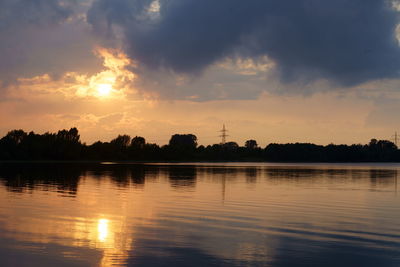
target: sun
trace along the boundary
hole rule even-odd
[[[100,84],[96,85],[96,94],[100,97],[106,97],[110,95],[112,91],[112,84],[104,83],[102,84]]]

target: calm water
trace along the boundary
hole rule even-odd
[[[0,164],[0,266],[107,266],[112,265],[145,266],[400,266],[400,195],[397,188],[399,165],[337,165],[243,164],[236,164],[152,165],[106,164],[89,165],[79,164]]]

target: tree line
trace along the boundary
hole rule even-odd
[[[330,144],[325,146],[308,143],[270,144],[263,148],[258,145],[256,140],[248,140],[241,146],[234,142],[228,142],[224,144],[215,144],[206,146],[198,145],[196,136],[192,134],[176,134],[172,135],[167,145],[161,146],[146,142],[144,137],[136,136],[132,138],[128,135],[119,135],[109,142],[98,141],[90,145],[81,142],[79,133],[77,128],[72,128],[68,130],[61,130],[56,133],[37,134],[33,132],[28,133],[22,130],[12,130],[0,139],[0,160],[91,160],[98,161],[110,160],[133,161],[261,161],[284,162],[400,162],[400,152],[395,144],[387,140],[380,140],[372,139],[368,144],[338,145]]]

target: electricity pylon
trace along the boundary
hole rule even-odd
[[[223,124],[223,126],[222,130],[218,131],[222,133],[220,134],[222,135],[218,136],[222,138],[221,143],[221,144],[225,144],[226,142],[226,137],[230,136],[228,135],[227,134],[228,130],[225,128],[225,124]]]
[[[392,141],[393,139],[396,146],[397,146],[399,136],[398,135],[396,131],[395,134],[391,137],[393,138]]]

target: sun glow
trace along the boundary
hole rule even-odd
[[[49,74],[45,74],[27,78],[22,77],[18,79],[18,90],[10,92],[10,98],[15,92],[15,97],[21,97],[23,88],[27,95],[33,92],[38,93],[60,93],[67,98],[75,98],[98,99],[104,101],[110,101],[118,99],[123,99],[129,94],[131,95],[136,92],[134,84],[137,75],[127,68],[133,66],[137,66],[137,63],[131,60],[123,53],[116,49],[107,49],[98,47],[94,51],[95,55],[103,60],[103,69],[91,75],[74,72],[67,72],[59,79],[55,80]]]
[[[97,92],[96,91],[97,96],[101,97],[105,97],[109,96],[113,89],[112,86],[112,84],[99,84],[95,86],[97,87],[96,88]]]
[[[79,96],[93,96],[97,98],[106,100],[119,98],[123,98],[126,92],[131,86],[135,76],[132,72],[126,69],[127,66],[134,64],[126,55],[116,50],[99,48],[95,51],[95,54],[103,59],[103,65],[105,69],[91,76],[86,76],[82,77],[82,86],[80,86],[76,93]]]

